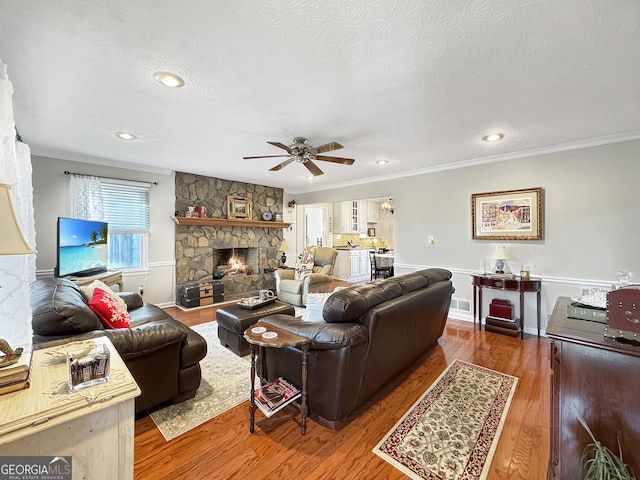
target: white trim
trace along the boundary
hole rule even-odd
[[[583,286],[607,288],[611,288],[616,282],[615,280],[590,279],[565,277],[543,276],[535,275],[535,278],[540,278],[543,283],[552,284],[557,284]],[[448,270],[454,274],[465,275],[471,275],[479,272],[476,270],[442,266],[428,266],[409,264],[404,264],[394,263],[394,271],[401,273],[408,273],[428,268],[442,268]],[[408,270],[408,272],[403,272],[403,270]]]
[[[174,267],[176,263],[174,259],[173,261],[152,262],[149,262],[148,266],[150,270],[152,268],[167,267]]]

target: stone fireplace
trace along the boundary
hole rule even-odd
[[[176,225],[176,286],[178,291],[187,284],[211,281],[215,274],[226,273],[220,280],[224,285],[225,301],[256,295],[260,289],[275,289],[273,270],[279,266],[278,250],[283,238],[282,229],[262,226],[245,226],[240,223],[231,225],[208,225],[204,224]],[[283,211],[283,189],[176,172],[175,176],[177,217],[184,216],[188,206],[199,205],[207,207],[208,218],[227,219],[227,197],[231,195],[247,198],[251,201],[252,220],[260,220],[264,212],[270,212],[274,215]]]

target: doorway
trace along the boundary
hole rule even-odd
[[[332,246],[332,239],[329,234],[328,227],[328,207],[325,205],[304,205],[304,242],[305,246],[311,245],[326,246]]]

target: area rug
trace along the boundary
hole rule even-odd
[[[485,480],[517,385],[517,378],[461,361],[456,359],[372,451],[413,479],[446,480]]]
[[[219,415],[249,399],[250,393],[250,356],[239,357],[221,345],[217,336],[217,322],[210,322],[190,327],[206,339],[208,350],[206,357],[200,362],[202,373],[202,381],[195,398],[156,411],[149,414],[167,441],[169,441]]]

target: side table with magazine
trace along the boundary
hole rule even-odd
[[[258,408],[268,417],[290,404],[297,405],[301,415],[301,434],[306,435],[306,420],[308,411],[307,398],[307,357],[310,340],[306,338],[283,329],[271,325],[265,322],[260,321],[244,332],[244,338],[250,344],[251,352],[251,386],[249,410],[250,414],[250,432],[254,433],[255,417],[255,412]],[[260,363],[264,357],[263,348],[285,348],[290,346],[299,347],[302,351],[301,373],[302,383],[301,390],[282,377],[268,383],[266,378],[261,378],[261,387],[255,388],[256,364],[256,357],[260,349]],[[261,363],[260,371],[261,375],[266,371]]]

